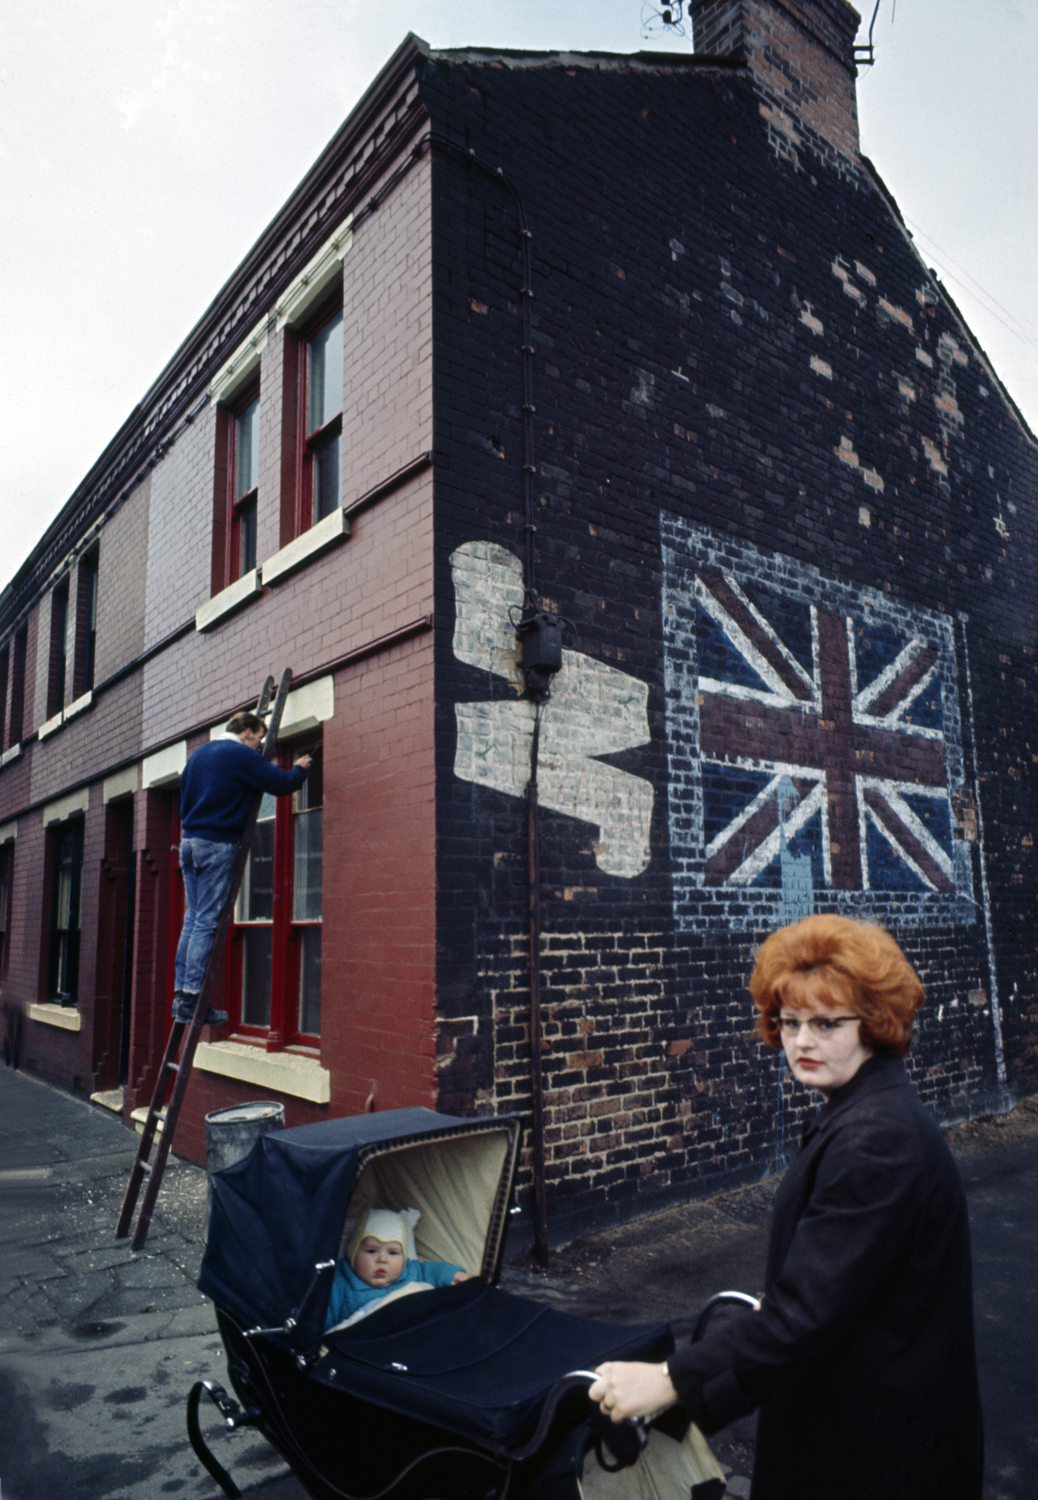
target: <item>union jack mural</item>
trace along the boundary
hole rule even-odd
[[[790,559],[762,554],[672,517],[664,517],[664,624],[670,769],[670,827],[678,916],[696,926],[719,917],[749,927],[789,920],[813,908],[869,911],[888,920],[975,920],[968,852],[957,837],[950,799],[963,780],[952,620],[949,616],[908,607],[872,590],[855,590]]]

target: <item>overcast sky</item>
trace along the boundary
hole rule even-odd
[[[0,27],[0,328],[0,588],[5,584],[409,29],[436,47],[485,45],[515,48],[636,51],[644,47],[690,50],[689,38],[644,27],[656,7],[642,0],[148,0],[10,0]],[[875,26],[876,64],[858,79],[862,144],[897,199],[926,260],[941,276],[1033,429],[1038,430],[1038,202],[1035,163],[1038,128],[1038,4],[1021,0],[882,0]],[[864,36],[875,0],[865,0]]]

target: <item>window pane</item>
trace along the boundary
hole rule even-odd
[[[236,918],[237,923],[254,922],[269,922],[273,920],[273,863],[276,801],[273,795],[265,792],[261,805],[252,847],[237,901]]]
[[[97,561],[96,557],[87,560],[81,567],[80,576],[80,587],[85,590],[86,602],[84,613],[85,631],[82,647],[82,691],[86,692],[93,689],[95,658],[97,609],[97,590],[98,578]]]
[[[70,831],[62,835],[58,851],[58,883],[55,927],[63,932],[79,926],[77,866],[79,862],[79,842],[76,832]]]
[[[87,591],[87,603],[86,612],[87,628],[92,631],[96,630],[97,610],[97,587],[98,573],[96,559],[90,561],[84,568],[84,580]]]
[[[302,786],[294,795],[294,807],[297,812],[319,808],[323,802],[323,747],[320,743],[312,749],[305,747],[299,753],[310,753],[312,758],[311,767]]]
[[[303,1033],[318,1035],[320,1031],[321,938],[322,930],[320,926],[299,929],[300,958],[298,1030]]]
[[[337,431],[330,434],[314,449],[312,459],[313,501],[313,524],[319,521],[339,507],[341,500],[340,458],[341,436]]]
[[[239,540],[239,578],[256,567],[256,503],[254,499],[240,508],[238,512]]]
[[[68,612],[68,580],[52,594],[50,657],[47,708],[49,718],[62,708],[65,694]]]
[[[322,810],[317,808],[309,811],[297,812],[295,819],[295,840],[293,906],[293,921],[321,920],[322,911]]]
[[[343,319],[341,311],[316,334],[309,344],[308,395],[308,434],[320,428],[342,409],[343,387]]]
[[[238,499],[257,486],[259,438],[259,399],[258,397],[236,418],[236,469],[234,498]]]
[[[55,865],[51,917],[48,993],[65,1004],[75,1004],[78,968],[82,846],[82,826],[73,824],[58,832],[54,849]]]
[[[246,930],[243,934],[241,1013],[242,1025],[269,1028],[272,964],[272,929],[267,926],[258,926]]]
[[[62,998],[71,995],[71,978],[70,967],[71,947],[70,936],[66,933],[62,933],[58,940],[57,995]]]
[[[67,931],[72,926],[70,909],[72,888],[72,872],[70,867],[64,867],[59,870],[56,926],[59,931]]]

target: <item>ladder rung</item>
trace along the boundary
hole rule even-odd
[[[141,1171],[146,1174],[150,1174],[152,1170],[152,1164],[148,1161],[142,1158],[139,1158],[137,1164]]]

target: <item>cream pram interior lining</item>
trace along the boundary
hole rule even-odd
[[[415,1246],[420,1259],[452,1262],[474,1275],[482,1271],[494,1208],[510,1142],[506,1131],[490,1130],[478,1134],[407,1145],[381,1152],[365,1163],[358,1175],[350,1201],[338,1254],[342,1258],[356,1222],[370,1208],[419,1209],[421,1216],[415,1228]]]

